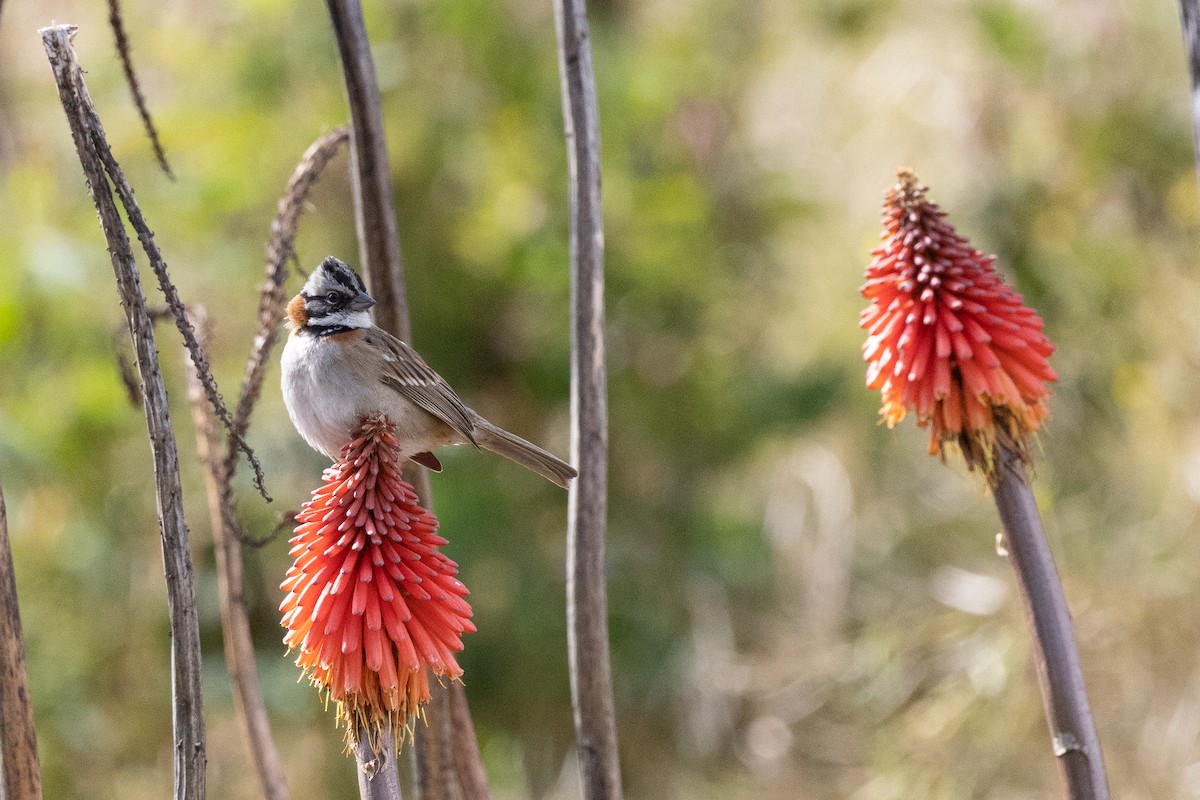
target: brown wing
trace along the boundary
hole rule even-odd
[[[366,342],[379,349],[383,356],[389,372],[382,378],[382,382],[425,410],[437,417],[475,444],[473,414],[455,393],[445,380],[439,375],[408,345],[378,327],[372,327],[365,335]]]

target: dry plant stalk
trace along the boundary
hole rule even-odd
[[[27,675],[13,560],[8,532],[6,510],[3,493],[0,489],[0,796],[8,800],[41,800],[42,792],[36,738]]]
[[[153,458],[171,630],[175,785],[173,794],[177,800],[201,800],[205,794],[205,735],[201,686],[201,655],[193,573],[180,481],[178,453],[155,344],[154,333],[129,240],[108,183],[109,176],[120,187],[124,179],[117,171],[84,81],[71,41],[75,28],[62,24],[40,30],[78,155],[106,238],[118,288],[133,342],[145,400],[144,406]],[[132,221],[136,209],[130,192],[121,194]]]
[[[227,486],[229,476],[221,459],[222,444],[219,426],[191,361],[185,351],[184,362],[188,399],[196,432],[198,456],[204,468],[204,478],[213,537],[225,658],[233,689],[235,707],[263,799],[268,800],[288,800],[289,794],[278,754],[272,736],[255,664],[255,656],[243,591],[243,567],[240,543],[225,523],[222,489]],[[208,323],[204,307],[194,306],[188,309],[201,347],[207,347]]]
[[[326,167],[348,141],[350,126],[341,126],[321,136],[305,151],[287,183],[271,225],[266,257],[266,278],[261,286],[258,313],[259,327],[247,363],[234,418],[234,428],[239,432],[246,431],[253,407],[260,395],[269,355],[278,338],[287,299],[284,287],[287,276],[286,262],[292,257],[299,220],[309,193]],[[236,466],[237,452],[231,440],[226,459],[226,469],[232,474]]]
[[[454,772],[463,798],[483,800],[490,797],[487,779],[478,745],[463,683],[458,680],[444,687],[439,687],[442,693],[448,694],[450,720],[449,731],[451,736],[450,749],[454,762]]]
[[[569,666],[577,745],[585,800],[618,800],[622,795],[608,637],[605,556],[607,500],[607,411],[605,349],[603,233],[598,112],[585,0],[554,0],[559,50],[560,81],[570,175],[571,249],[571,462],[580,471],[569,492],[567,569]]]
[[[372,746],[370,736],[363,730],[354,746],[355,758],[360,767],[357,771],[358,786],[361,800],[397,800],[401,795],[398,771],[395,765],[397,748],[392,733],[385,731],[380,734]]]

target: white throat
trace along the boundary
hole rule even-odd
[[[339,323],[352,328],[370,328],[374,324],[368,311],[357,311],[355,312],[343,312],[338,315],[340,318]]]

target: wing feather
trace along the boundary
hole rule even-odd
[[[431,368],[413,348],[380,328],[374,326],[365,335],[366,341],[380,350],[387,366],[382,382],[425,410],[437,417],[477,446],[475,435],[474,413],[460,399],[446,381]]]

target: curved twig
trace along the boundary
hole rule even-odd
[[[261,287],[258,313],[259,327],[247,362],[234,417],[234,429],[241,435],[247,430],[253,408],[260,394],[270,352],[278,338],[286,297],[284,286],[287,276],[287,261],[292,256],[299,220],[309,193],[328,164],[349,140],[350,126],[341,126],[321,136],[305,151],[288,182],[271,225],[266,257],[266,277]],[[236,465],[237,452],[231,441],[226,457],[226,467],[232,475]]]
[[[219,485],[221,506],[226,528],[243,544],[260,547],[273,540],[280,529],[261,539],[251,539],[244,534],[235,514],[232,481],[237,466],[238,442],[246,434],[253,409],[260,396],[269,356],[278,339],[286,301],[287,261],[294,256],[293,247],[300,217],[309,193],[326,167],[349,139],[349,126],[341,126],[321,136],[305,151],[288,182],[271,225],[266,257],[266,276],[260,290],[258,313],[259,327],[252,345],[233,418],[233,429],[238,437],[230,436],[223,464],[224,475]]]
[[[177,447],[171,424],[166,392],[158,362],[152,322],[147,311],[132,248],[106,178],[102,131],[70,40],[75,28],[63,25],[40,30],[84,173],[106,238],[118,288],[134,345],[145,400],[144,406],[153,457],[171,629],[175,788],[176,800],[202,800],[205,793],[205,735],[201,683],[201,653],[193,573],[184,514]],[[125,207],[131,219],[136,208],[131,203]]]
[[[604,301],[604,250],[600,179],[599,122],[585,0],[554,0],[559,47],[560,82],[570,174],[572,326],[571,349],[571,458],[580,474],[569,489],[567,583],[569,666],[577,743],[584,800],[618,800],[622,797],[608,639],[605,558],[607,494],[607,418]]]

